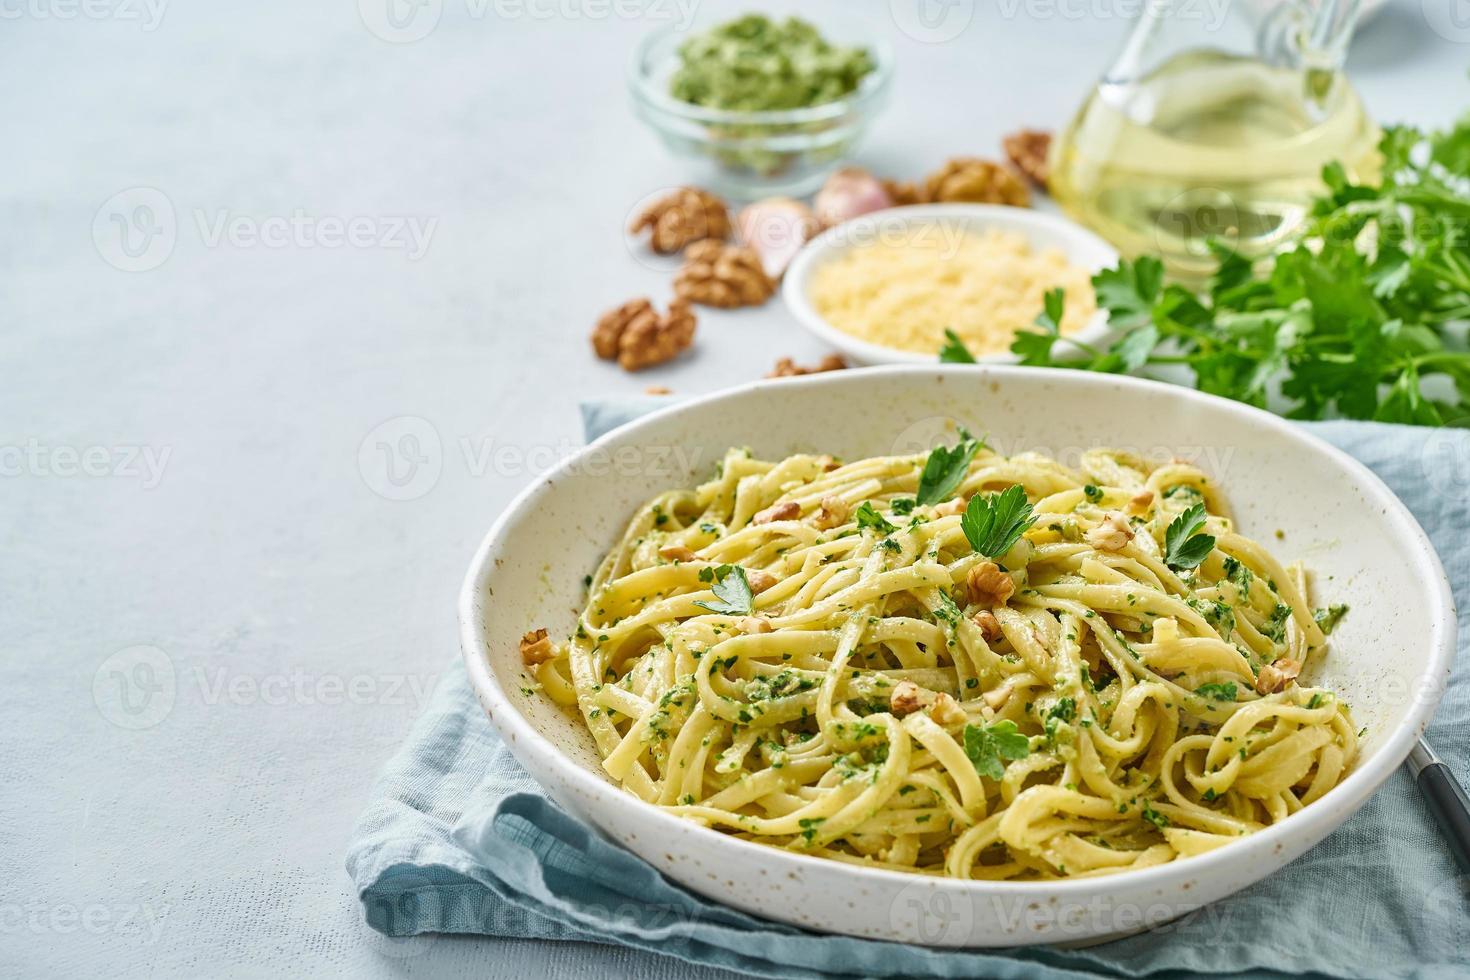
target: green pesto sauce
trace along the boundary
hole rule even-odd
[[[720,25],[684,41],[679,50],[680,66],[671,80],[671,95],[682,101],[721,110],[764,111],[803,108],[839,100],[851,94],[875,67],[871,53],[863,48],[833,46],[808,22],[792,17],[778,23],[763,15],[750,14]]]

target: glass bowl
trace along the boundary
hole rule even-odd
[[[679,63],[678,48],[691,34],[690,28],[669,27],[650,34],[640,43],[629,66],[628,85],[636,113],[676,156],[688,160],[696,171],[690,182],[725,195],[748,200],[777,195],[800,196],[814,191],[851,152],[886,101],[893,71],[893,54],[889,44],[860,25],[838,19],[829,24],[826,19],[816,27],[834,44],[866,47],[876,65],[851,95],[836,101],[799,109],[768,111],[734,111],[709,108],[678,100],[670,94],[670,81]]]

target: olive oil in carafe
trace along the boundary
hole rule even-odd
[[[1123,255],[1160,254],[1171,274],[1185,280],[1202,278],[1214,268],[1207,244],[1212,237],[1252,257],[1265,254],[1292,240],[1302,229],[1311,198],[1322,190],[1321,170],[1329,161],[1340,160],[1353,180],[1373,179],[1377,170],[1377,131],[1341,71],[1278,68],[1251,58],[1200,49],[1177,55],[1142,79],[1125,84],[1102,82],[1052,150],[1052,194],[1072,215],[1113,243]]]

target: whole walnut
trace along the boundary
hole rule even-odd
[[[677,299],[671,302],[667,313],[661,317],[647,297],[633,300],[605,313],[598,321],[592,335],[592,344],[599,357],[617,361],[624,370],[634,371],[670,360],[691,345],[696,327],[696,319],[687,302]]]
[[[710,306],[726,308],[763,304],[774,292],[775,284],[766,273],[757,252],[749,248],[730,246],[708,239],[690,246],[685,254],[685,260],[674,281],[674,291],[681,299]]]
[[[1026,186],[1016,174],[1001,164],[977,158],[956,158],[948,161],[942,169],[925,179],[925,194],[928,200],[936,202],[963,202],[999,204],[1024,207],[1029,205],[1030,195]]]
[[[1008,158],[1014,167],[1039,186],[1045,188],[1049,180],[1049,167],[1048,156],[1052,140],[1051,132],[1025,129],[1004,137],[1002,144]]]
[[[677,253],[690,243],[708,239],[723,241],[731,234],[731,222],[725,204],[712,194],[697,188],[683,187],[655,200],[636,217],[630,227],[630,234],[636,235],[646,228],[650,230],[650,248],[661,254]]]
[[[914,181],[901,181],[884,178],[880,182],[892,202],[893,206],[905,206],[926,203],[927,199],[924,188]]]

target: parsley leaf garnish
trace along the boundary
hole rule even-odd
[[[945,342],[940,348],[938,356],[941,363],[952,363],[973,364],[978,362],[965,346],[963,342],[953,330],[946,328],[944,332]]]
[[[953,447],[936,447],[930,454],[921,473],[916,499],[918,504],[927,506],[940,503],[950,498],[963,481],[974,457],[984,445],[984,440],[975,438],[962,427],[959,442]]]
[[[1226,682],[1222,683],[1207,683],[1195,689],[1195,693],[1200,696],[1224,702],[1234,702],[1237,697],[1237,685],[1233,682]]]
[[[709,569],[701,569],[700,580],[708,581],[713,580],[712,590],[718,601],[712,602],[695,600],[694,604],[717,614],[736,615],[750,615],[753,611],[753,595],[743,567],[736,565],[720,565],[707,579],[705,574]]]
[[[1001,493],[987,496],[979,494],[972,497],[961,519],[961,527],[974,552],[992,558],[999,557],[1011,548],[1025,531],[1035,523],[1036,518],[1021,486],[1013,485]]]
[[[1019,760],[1029,755],[1029,741],[1026,736],[1019,734],[1014,722],[1006,720],[988,726],[966,725],[963,731],[964,749],[979,775],[998,781],[1004,777],[1004,760]]]
[[[1165,562],[1170,568],[1179,571],[1195,568],[1205,560],[1215,547],[1216,539],[1209,534],[1199,533],[1206,520],[1206,512],[1203,504],[1196,504],[1187,509],[1171,522],[1166,532],[1165,543]]]
[[[883,535],[889,534],[896,530],[895,526],[882,517],[873,507],[870,501],[865,501],[857,510],[854,515],[858,527],[862,529],[872,529]]]

